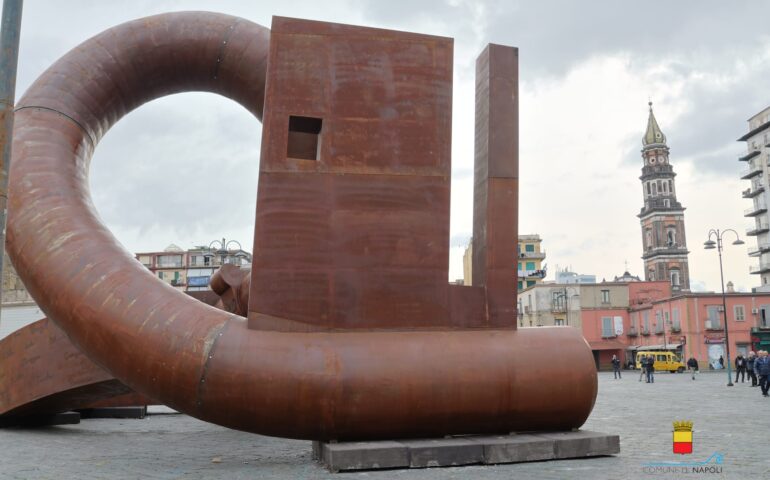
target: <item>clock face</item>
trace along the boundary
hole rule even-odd
[[[649,161],[651,165],[652,164],[655,164],[656,161],[655,157],[650,157]]]

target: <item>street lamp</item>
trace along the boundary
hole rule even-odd
[[[718,252],[720,271],[720,279],[722,291],[722,297],[724,317],[724,333],[728,381],[727,386],[733,386],[731,371],[731,359],[729,345],[729,336],[727,320],[728,320],[726,304],[726,299],[723,274],[722,254],[723,244],[723,237],[725,233],[732,232],[737,239],[731,244],[736,245],[743,245],[745,242],[741,240],[737,232],[732,229],[728,229],[721,231],[718,229],[711,229],[708,233],[708,238],[704,245],[704,249],[712,249],[716,248]],[[716,238],[715,242],[712,238]]]

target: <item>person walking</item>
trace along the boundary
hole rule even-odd
[[[735,382],[736,384],[740,375],[741,378],[741,383],[745,383],[746,369],[746,360],[743,355],[739,353],[735,360],[736,375]]]
[[[746,361],[747,367],[748,376],[751,381],[751,387],[755,387],[758,385],[757,378],[754,367],[756,359],[756,355],[754,351],[750,351],[748,355],[747,362]]]
[[[687,366],[691,373],[692,380],[695,380],[695,375],[697,371],[698,373],[699,368],[697,360],[692,356],[688,359],[687,364]]]
[[[655,359],[654,355],[649,355],[647,358],[647,367],[646,371],[647,375],[647,383],[654,383],[654,365]]]
[[[768,380],[768,376],[770,376],[770,359],[766,351],[760,350],[754,366],[755,371],[759,378],[759,383],[763,396],[768,397],[768,387],[770,387]]]
[[[645,378],[646,374],[646,366],[647,356],[642,356],[640,360],[639,361],[640,367],[640,371],[639,382],[641,382],[644,376]]]
[[[722,355],[721,354],[718,360],[720,367],[720,369],[724,369],[724,359]]]
[[[620,361],[617,357],[616,355],[613,355],[611,360],[613,368],[614,379],[620,379],[621,377],[620,366],[621,362]]]

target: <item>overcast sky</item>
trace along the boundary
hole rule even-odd
[[[143,16],[179,10],[213,10],[243,17],[269,27],[272,14],[419,32],[455,38],[452,201],[450,279],[462,277],[462,250],[472,231],[474,59],[489,41],[520,48],[520,232],[541,234],[551,279],[556,265],[609,279],[622,273],[626,260],[631,273],[642,275],[641,230],[636,216],[642,204],[640,147],[647,119],[647,100],[651,97],[659,124],[667,136],[676,177],[678,198],[687,209],[685,217],[693,289],[719,290],[717,253],[701,249],[709,228],[735,228],[743,235],[750,222],[741,213],[750,205],[739,193],[749,185],[737,177],[745,165],[736,160],[747,148],[735,140],[748,130],[746,119],[770,104],[770,35],[766,34],[770,3],[741,1],[538,1],[392,0],[340,1],[170,1],[27,0],[22,28],[17,97],[55,60],[82,41],[114,25]],[[252,246],[261,125],[239,105],[211,94],[183,94],[148,103],[119,122],[100,144],[91,167],[92,196],[102,217],[125,247],[133,252],[160,250],[172,242],[186,249],[223,237],[240,241],[248,251]],[[739,290],[758,285],[758,277],[749,275],[747,248],[728,246],[725,252],[725,280],[733,280]]]

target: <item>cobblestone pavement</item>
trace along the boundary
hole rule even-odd
[[[142,420],[83,420],[82,424],[34,429],[0,429],[0,479],[214,479],[278,478],[395,479],[545,479],[568,478],[598,479],[623,478],[770,478],[770,456],[767,449],[767,433],[770,426],[770,398],[763,398],[758,390],[741,383],[732,388],[725,387],[726,373],[703,373],[693,382],[687,374],[657,374],[655,384],[638,383],[638,373],[624,372],[623,380],[613,380],[611,374],[599,373],[599,394],[595,408],[584,429],[621,435],[621,454],[614,457],[523,464],[331,474],[312,461],[310,442],[278,439],[238,432],[207,424],[183,415],[154,414]],[[698,461],[707,459],[714,451],[725,455],[721,474],[655,474],[643,471],[644,462]],[[687,456],[672,455],[672,420],[686,419],[694,422],[694,453]]]

